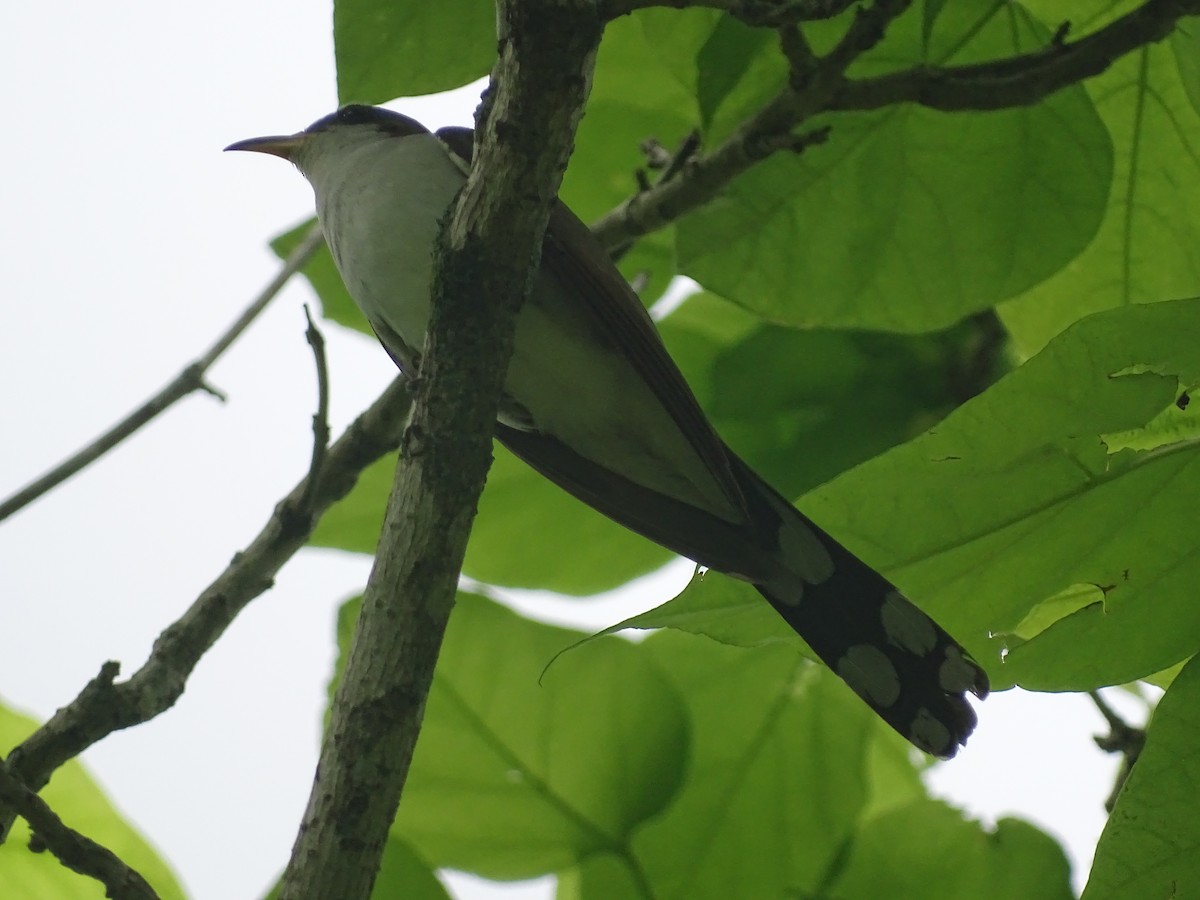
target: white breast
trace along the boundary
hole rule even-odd
[[[349,292],[369,318],[384,321],[411,347],[421,348],[428,322],[433,247],[441,217],[466,179],[433,135],[417,135],[402,139],[384,138],[320,157],[333,162],[307,173],[316,193],[318,214],[338,268]],[[379,202],[380,197],[394,198],[394,202]]]

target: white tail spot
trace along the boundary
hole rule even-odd
[[[890,642],[895,646],[919,656],[926,656],[935,648],[937,641],[937,633],[932,621],[898,592],[892,591],[885,598],[880,613],[883,628]]]
[[[846,681],[853,690],[869,702],[880,708],[890,707],[899,697],[901,690],[899,675],[890,659],[877,647],[867,644],[858,644],[849,648],[838,662],[836,669],[838,675]]]

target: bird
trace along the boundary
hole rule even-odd
[[[665,347],[643,304],[590,231],[561,201],[554,201],[533,286],[517,318],[514,344],[495,424],[495,438],[538,472],[616,522],[707,568],[749,583],[827,666],[890,726],[920,750],[949,759],[966,743],[978,720],[966,693],[983,700],[989,689],[986,672],[957,641],[886,579],[803,514],[750,468],[717,434]],[[433,254],[440,224],[469,174],[474,132],[457,126],[433,132],[408,116],[384,108],[354,104],[342,107],[297,133],[240,140],[225,149],[269,154],[293,162],[314,190],[317,217],[341,279],[401,372],[416,376],[430,314]]]

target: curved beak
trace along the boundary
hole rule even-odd
[[[269,154],[291,161],[295,152],[304,142],[307,135],[303,131],[296,134],[284,136],[271,136],[252,138],[236,142],[223,149],[227,151],[251,151]]]

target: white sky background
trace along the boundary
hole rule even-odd
[[[0,442],[0,496],[5,496],[127,413],[204,350],[278,268],[265,240],[311,213],[311,192],[298,174],[277,160],[220,152],[233,139],[298,130],[336,105],[328,0],[216,0],[203,6],[116,1],[103,4],[6,3],[0,16],[0,91],[3,101],[0,367],[4,441]],[[230,396],[224,405],[203,394],[190,397],[82,475],[0,526],[0,699],[43,719],[71,699],[106,659],[117,659],[128,675],[143,662],[154,638],[260,528],[277,500],[307,471],[316,383],[300,305],[313,298],[297,280],[212,372],[209,380]],[[312,781],[337,604],[365,583],[369,562],[342,554],[305,551],[283,570],[274,589],[251,605],[198,668],[178,706],[149,724],[111,736],[83,758],[113,798],[173,864],[191,896],[203,900],[260,896],[283,867]],[[988,700],[977,735],[959,760],[936,769],[936,790],[988,819],[1010,812],[1029,817],[1067,841],[1081,880],[1101,827],[1115,764],[1090,744],[1103,721],[1083,698],[1007,695]],[[327,326],[335,435],[394,374],[390,361],[369,340]],[[661,579],[630,600],[586,604],[585,626],[601,627],[672,595]],[[473,93],[451,104],[426,101],[397,105],[432,126],[470,123]],[[536,603],[522,608],[544,617],[581,609],[580,603]],[[462,897],[518,896],[470,885]],[[548,896],[544,888],[519,890],[522,897]]]

